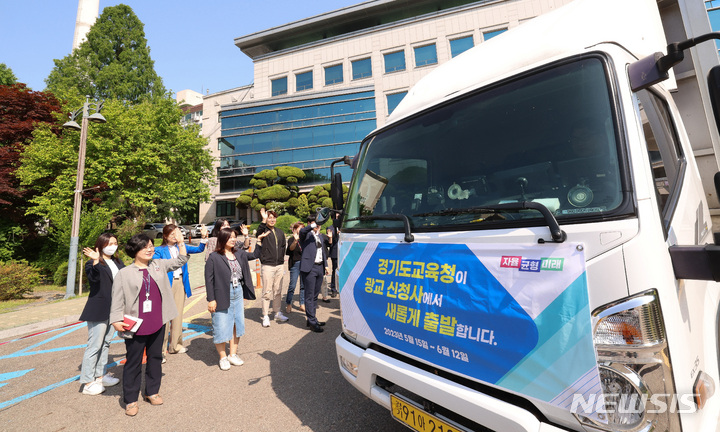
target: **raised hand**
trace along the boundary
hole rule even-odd
[[[264,207],[260,209],[260,214],[262,218],[263,222],[265,222],[267,218],[267,211]]]
[[[207,226],[206,225],[202,225],[201,230],[201,237],[203,238],[207,238],[208,234]]]
[[[246,237],[249,235],[249,231],[247,226],[244,224],[242,224],[240,228],[241,229],[241,233]]]
[[[260,234],[261,235],[257,236],[257,240],[261,240],[265,237],[269,235],[272,231],[268,230],[267,230]]]
[[[100,254],[98,247],[94,250],[90,248],[86,247],[84,248],[83,249],[83,254],[85,255],[96,262],[99,260]]]

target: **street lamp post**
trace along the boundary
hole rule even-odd
[[[81,109],[77,110],[70,115],[70,121],[66,122],[62,127],[81,131],[80,136],[76,184],[74,192],[74,201],[68,264],[68,270],[65,300],[74,296],[75,284],[75,278],[77,266],[77,253],[79,241],[79,230],[81,207],[81,199],[83,188],[84,169],[85,165],[86,144],[88,132],[88,126],[90,121],[97,123],[105,123],[106,120],[99,112],[102,108],[103,103],[89,103],[89,97],[86,97],[86,101]],[[82,109],[82,115],[81,126],[74,120],[81,111]],[[93,107],[95,113],[89,114],[91,107]]]

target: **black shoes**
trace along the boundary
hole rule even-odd
[[[310,329],[314,332],[322,332],[325,330],[319,325],[309,325]]]
[[[311,324],[309,321],[306,321],[306,327],[313,327],[318,326],[316,327],[321,327],[326,325],[326,322],[319,321],[318,320],[316,325]]]

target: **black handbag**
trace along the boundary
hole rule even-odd
[[[242,283],[243,293],[243,298],[246,300],[253,300],[257,299],[255,294],[254,289],[250,289],[245,283]]]

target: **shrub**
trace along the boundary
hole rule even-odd
[[[251,187],[252,186],[257,189],[262,189],[267,187],[268,185],[267,181],[262,179],[252,179],[249,183]]]
[[[252,202],[252,198],[250,196],[246,195],[240,195],[236,200],[236,206],[246,208]]]
[[[278,176],[278,171],[273,169],[271,170],[267,169],[259,172],[254,175],[254,178],[262,180],[271,181],[275,180]],[[256,187],[259,188],[261,187]]]
[[[17,261],[11,260],[0,264],[0,301],[22,298],[25,293],[32,292],[33,288],[40,282],[40,273],[38,269],[29,265],[24,261]]]
[[[288,166],[275,167],[277,173],[279,177],[284,178],[289,182],[289,177],[294,177],[296,183],[298,179],[304,179],[305,175],[304,171],[296,167]]]
[[[275,185],[264,189],[258,190],[257,194],[259,201],[284,201],[290,198],[290,191],[282,185]]]
[[[295,213],[301,221],[305,221],[310,212],[309,207],[307,196],[305,194],[301,194],[298,199],[299,204],[295,209]]]
[[[278,217],[276,223],[276,227],[280,228],[287,234],[291,234],[291,228],[292,224],[299,220],[298,218],[294,216],[289,214],[285,214]]]
[[[68,268],[69,266],[67,261],[65,261],[60,263],[53,274],[53,283],[56,285],[66,285],[67,283]]]

